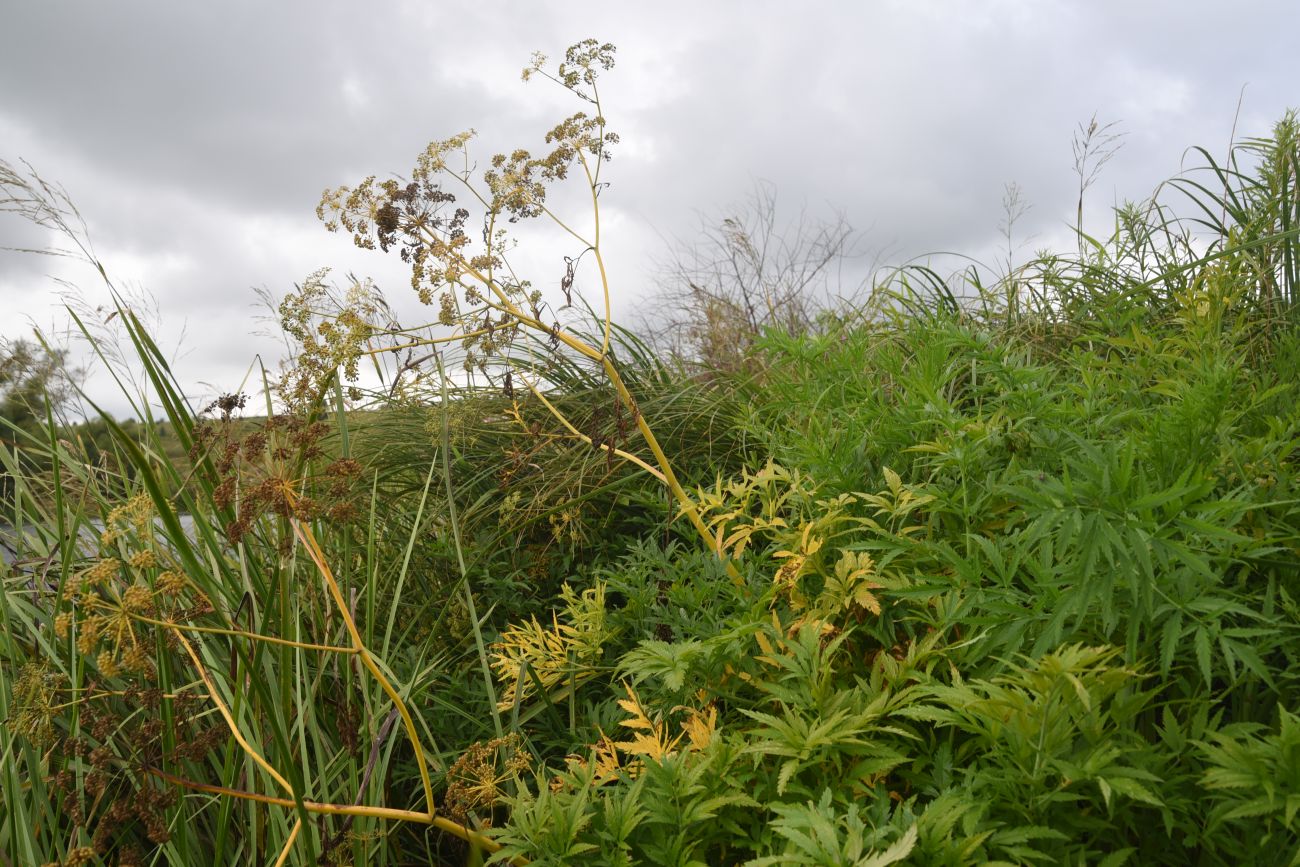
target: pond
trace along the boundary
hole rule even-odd
[[[48,559],[56,562],[61,555],[58,546],[52,541],[53,532],[41,533],[33,532],[30,526],[20,529],[8,524],[0,523],[0,563],[6,566],[18,563],[30,569],[43,563]],[[99,538],[104,526],[101,521],[82,522],[78,535],[78,556],[91,557],[98,552]],[[180,516],[181,525],[187,534],[192,535],[194,524],[193,517],[187,513]],[[157,527],[162,530],[161,520],[155,519]]]

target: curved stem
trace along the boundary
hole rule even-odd
[[[489,288],[500,299],[503,309],[522,324],[555,338],[584,357],[602,364],[623,401],[636,416],[637,425],[663,474],[665,482],[681,506],[683,512],[711,550],[716,548],[714,536],[705,525],[693,500],[680,485],[668,459],[648,425],[637,410],[635,401],[625,385],[607,352],[603,352],[561,330],[554,331],[520,309],[512,303],[501,288],[492,283],[485,282],[485,277],[458,254],[453,253],[458,264],[469,274]],[[729,575],[736,580],[741,579],[733,563],[728,562],[726,567]],[[609,321],[606,317],[606,335],[608,339]]]
[[[160,620],[133,613],[127,612],[131,618],[140,622],[160,627],[182,631],[222,635],[255,641],[259,641],[306,650],[350,654],[358,652],[357,648],[301,642],[238,630],[178,623]]]
[[[420,347],[430,345],[460,341],[489,333],[488,329],[479,329],[471,332],[432,338],[422,338],[409,343],[362,351],[361,355],[376,355],[399,350]]]
[[[639,430],[663,472],[665,483],[679,503],[684,514],[711,550],[717,550],[715,538],[703,521],[694,501],[681,486],[670,463],[649,426],[645,421],[611,359],[605,356],[602,360],[606,372],[621,398],[633,413]],[[740,573],[729,559],[725,564],[729,575],[735,580],[740,580]]]
[[[336,581],[310,528],[295,518],[290,519],[295,534],[305,547],[325,582],[362,662],[393,702],[402,718],[419,770],[430,817],[434,816],[436,811],[430,778],[421,741],[414,723],[406,704],[372,658],[363,641]]]
[[[600,213],[598,197],[598,179],[599,165],[597,169],[597,175],[593,175],[582,150],[578,148],[577,152],[587,177],[591,194],[594,225],[594,242],[590,246],[594,254],[600,274],[605,312],[602,344],[600,352],[602,356],[608,355],[611,337],[611,324],[612,312],[608,277],[600,250]]]
[[[215,685],[190,641],[180,632],[175,635],[190,657],[207,689],[210,697],[225,721],[234,739],[250,758],[264,770],[286,791],[293,793],[293,788],[289,783],[244,737],[225,703],[220,697]]]
[[[536,202],[541,211],[562,229],[569,234],[576,240],[587,247],[593,246],[592,242],[573,229],[542,203]],[[598,227],[597,229],[597,238],[598,236]]]
[[[489,279],[457,252],[448,248],[441,240],[430,234],[431,238],[446,250],[447,254],[462,271],[475,279],[497,297],[500,305],[497,309],[507,313],[523,324],[545,334],[552,334],[551,328],[521,309],[511,301],[503,289],[494,281]],[[567,346],[585,357],[595,361],[601,360],[601,352],[561,331],[555,333],[556,338]]]
[[[442,240],[426,230],[436,250],[497,297],[501,309],[520,323],[553,338],[582,356],[603,366],[623,402],[635,414],[637,426],[651,451],[661,471],[663,479],[688,519],[710,549],[717,549],[715,538],[701,518],[696,504],[677,479],[670,462],[648,425],[637,410],[635,401],[618,373],[609,352],[611,334],[609,285],[599,250],[599,220],[598,185],[580,149],[578,155],[588,177],[596,222],[595,244],[591,245],[600,266],[606,314],[601,348],[596,348],[558,328],[554,330],[515,305],[503,289]],[[733,563],[728,561],[725,568],[734,581],[742,579]]]
[[[283,867],[292,849],[293,845],[302,829],[302,818],[297,819],[291,832],[275,864],[275,867]]]
[[[580,432],[521,372],[520,377],[532,394],[539,399],[550,412],[573,436],[590,445],[595,445],[592,438]],[[611,451],[616,455],[638,466],[663,483],[667,484],[667,478],[664,473],[637,456],[621,449],[602,443],[597,447],[603,450]]]
[[[332,804],[305,800],[300,803],[306,812],[323,815],[360,816],[386,820],[405,821],[433,826],[452,834],[467,842],[492,852],[498,851],[503,847],[499,843],[456,822],[422,812],[380,807]],[[292,808],[298,806],[294,800],[192,781],[151,766],[145,766],[145,771],[163,780],[192,790],[265,804]],[[524,867],[531,862],[517,856],[511,863]]]

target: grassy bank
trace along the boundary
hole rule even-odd
[[[328,196],[323,212],[370,246],[399,247],[426,275],[485,273],[486,289],[442,304],[458,339],[379,326],[378,306],[361,291],[330,300],[324,283],[305,283],[280,311],[302,351],[279,393],[285,412],[244,420],[192,406],[131,310],[119,317],[152,389],[131,432],[106,419],[118,457],[105,463],[56,431],[0,451],[15,488],[5,520],[24,532],[22,561],[5,575],[0,643],[0,863],[657,864],[1292,864],[1300,860],[1300,572],[1297,122],[1288,116],[1272,134],[1163,187],[1155,201],[1118,210],[1113,233],[996,276],[905,268],[884,277],[858,305],[826,311],[803,327],[746,334],[744,364],[701,372],[690,358],[663,357],[601,313],[570,319],[499,274],[493,251],[461,255],[464,217],[434,210],[433,180],[462,139],[431,146],[411,187],[363,185]],[[502,158],[485,200],[489,217],[546,218],[536,184],[583,172],[596,191],[607,131],[586,117],[560,125],[555,154]],[[353,366],[392,356],[383,389],[349,395]],[[607,55],[590,45],[565,59],[580,92]],[[92,556],[70,544],[93,521],[103,528]]]

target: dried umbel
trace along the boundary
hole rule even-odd
[[[363,468],[357,461],[341,457],[321,466],[321,462],[329,456],[325,440],[331,429],[326,422],[299,414],[274,415],[254,427],[233,425],[226,419],[197,426],[190,458],[213,485],[212,499],[217,508],[234,510],[235,516],[225,526],[228,539],[236,545],[267,515],[348,522],[357,515],[355,486]]]
[[[598,89],[599,73],[613,68],[614,47],[588,39],[571,47],[552,71],[544,55],[535,55],[523,78],[545,77],[589,105],[550,128],[540,153],[521,148],[493,155],[480,172],[470,153],[473,130],[432,142],[417,160],[408,179],[381,181],[371,175],[355,185],[326,189],[317,211],[328,230],[347,232],[361,249],[395,251],[410,268],[411,287],[424,304],[438,307],[436,321],[413,328],[380,323],[351,299],[337,308],[333,329],[312,324],[322,292],[313,279],[286,302],[286,328],[303,345],[296,375],[300,393],[322,391],[339,370],[352,379],[360,358],[446,344],[456,345],[466,371],[486,376],[518,410],[520,400],[535,400],[564,430],[551,438],[582,443],[640,467],[667,485],[701,538],[713,542],[622,377],[611,349],[610,286],[601,245],[601,196],[607,185],[601,175],[619,138],[607,126]],[[563,355],[565,364],[594,367],[611,387],[615,434],[579,426],[546,397],[548,365]],[[550,300],[511,264],[521,223],[540,219],[574,242],[557,281],[563,298]],[[602,333],[590,338],[563,326],[559,311],[571,305],[581,265],[596,281],[604,304]],[[590,200],[590,221],[579,222],[552,209],[553,192],[562,184],[576,185]],[[445,384],[441,350],[435,349],[402,365],[396,376],[432,361]],[[631,439],[638,434],[650,456],[636,455]],[[451,332],[432,336],[439,326]]]
[[[152,523],[155,513],[152,501],[147,495],[142,494],[134,496],[111,510],[104,520],[105,529],[101,535],[101,544],[110,545],[127,533],[144,534]]]
[[[29,662],[21,667],[13,684],[13,709],[5,724],[13,734],[24,736],[30,743],[39,748],[45,748],[53,742],[55,737],[54,720],[57,713],[58,691],[63,679],[47,664]]]
[[[51,768],[61,768],[43,780],[52,796],[58,798],[68,822],[82,832],[91,845],[71,848],[61,864],[99,863],[142,864],[157,860],[158,848],[170,840],[169,814],[179,799],[179,792],[151,777],[146,770],[163,761],[174,762],[182,758],[197,759],[223,747],[229,735],[222,727],[212,727],[203,712],[204,696],[195,692],[164,693],[157,688],[129,686],[125,689],[109,689],[93,680],[74,690],[62,679],[49,677],[48,672],[24,672],[39,679],[45,703],[55,702],[49,710],[57,713],[60,726],[40,742]],[[78,725],[67,726],[65,715],[75,710]],[[75,762],[80,769],[75,773],[68,766]]]
[[[330,271],[326,267],[310,274],[297,289],[283,299],[278,308],[280,324],[286,335],[297,343],[298,350],[293,362],[283,373],[277,387],[279,397],[290,412],[301,415],[307,413],[341,371],[349,382],[355,383],[359,377],[359,360],[367,343],[379,330],[374,322],[381,318],[385,307],[374,286],[368,281],[354,280],[340,296],[333,292],[327,280]],[[322,310],[330,310],[330,315],[321,315]],[[352,385],[354,399],[359,396]]]
[[[473,743],[448,770],[448,786],[444,798],[444,807],[451,818],[466,825],[474,811],[489,810],[507,793],[507,785],[531,767],[531,757],[523,748],[523,742],[519,733],[512,733],[489,741]],[[480,817],[479,824],[490,825],[490,817]]]
[[[78,571],[68,576],[63,583],[52,625],[55,637],[66,641],[76,634],[73,646],[106,679],[130,674],[147,680],[154,675],[153,656],[158,618],[174,616],[196,600],[200,604],[192,610],[210,609],[206,596],[188,584],[170,550],[157,544],[154,533],[153,508],[147,496],[135,496],[109,512],[100,538],[101,552]]]
[[[355,244],[364,249],[395,250],[410,267],[412,288],[424,304],[438,304],[438,324],[456,329],[470,368],[484,369],[491,359],[505,357],[524,327],[552,334],[559,329],[541,292],[515,274],[508,257],[517,242],[506,229],[522,220],[547,216],[584,245],[578,257],[565,257],[566,271],[562,284],[568,304],[574,263],[589,251],[599,259],[599,216],[589,238],[577,232],[547,207],[548,189],[575,174],[584,176],[594,199],[601,186],[600,171],[618,137],[606,127],[596,87],[597,72],[613,67],[613,46],[589,40],[571,47],[555,73],[546,72],[544,56],[536,55],[524,78],[540,73],[595,106],[595,113],[577,112],[557,124],[545,135],[546,150],[538,155],[524,148],[494,155],[479,178],[475,176],[467,149],[475,133],[468,131],[431,143],[417,161],[407,182],[368,177],[356,185],[326,190],[317,211],[329,230],[350,232]],[[359,332],[345,324],[335,347],[344,353],[357,349],[346,338]],[[314,334],[304,347],[313,347]]]

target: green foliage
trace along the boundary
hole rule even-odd
[[[1207,763],[1203,779],[1213,805],[1207,831],[1212,833],[1229,826],[1242,837],[1238,838],[1243,846],[1260,857],[1273,851],[1295,863],[1300,856],[1293,830],[1300,807],[1300,729],[1295,715],[1279,707],[1278,731],[1261,732],[1262,727],[1251,723],[1229,725],[1210,736],[1210,741],[1199,744]]]
[[[32,462],[39,459],[39,455],[30,453],[26,446],[53,417],[61,417],[69,395],[69,384],[66,377],[65,352],[24,340],[0,343],[0,443],[13,451],[16,459],[37,471],[46,468]],[[9,503],[14,493],[15,479],[7,470],[0,469],[0,502]]]

